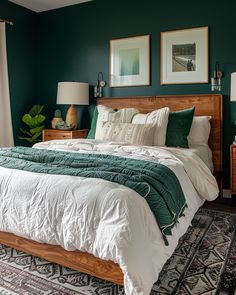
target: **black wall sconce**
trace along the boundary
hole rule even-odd
[[[216,62],[215,65],[215,71],[213,73],[213,77],[211,79],[211,90],[214,91],[221,91],[221,79],[223,75],[223,72],[219,70],[219,62]]]
[[[104,73],[100,72],[99,71],[97,81],[97,85],[94,86],[94,96],[95,98],[100,97],[104,96],[103,95],[103,89],[106,85],[106,80],[105,82],[103,78],[103,74]]]

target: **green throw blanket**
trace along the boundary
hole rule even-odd
[[[13,148],[4,148],[0,149],[0,166],[7,168],[16,169],[40,173],[64,175],[71,175],[84,177],[99,178],[124,185],[132,189],[145,198],[156,218],[158,224],[161,230],[166,244],[168,243],[165,235],[171,235],[171,230],[181,215],[183,215],[183,211],[186,206],[185,198],[179,182],[175,174],[167,167],[161,164],[146,161],[101,154],[75,153],[57,151],[53,151],[22,147],[15,147]]]

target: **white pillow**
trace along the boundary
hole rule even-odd
[[[188,140],[189,146],[190,148],[196,146],[208,146],[208,143],[211,127],[209,120],[212,118],[209,116],[194,116],[193,119],[192,124],[189,135],[188,136]]]
[[[163,107],[165,108],[158,109],[147,114],[137,114],[133,117],[132,122],[132,123],[137,124],[152,124],[156,126],[154,135],[154,139],[153,144],[159,146],[163,146],[165,145],[166,137],[166,133],[170,109],[167,107]]]
[[[137,109],[133,108],[129,108],[121,109],[117,111],[113,110],[113,109],[102,105],[98,105],[97,107],[98,113],[97,123],[96,128],[95,139],[99,139],[101,138],[101,134],[100,134],[103,123],[106,122],[126,123],[131,123],[133,116],[139,112]]]
[[[147,145],[153,145],[153,139],[155,130],[155,126],[154,126],[150,124],[140,124],[124,123],[120,123],[104,122],[100,130],[100,135],[102,136],[98,139],[112,141],[127,142],[132,144]]]

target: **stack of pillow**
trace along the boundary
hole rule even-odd
[[[141,114],[136,108],[127,108],[116,111],[106,106],[98,105],[94,110],[91,129],[88,135],[88,139],[98,139],[103,140],[128,142],[132,144],[163,146],[188,148],[198,146],[208,146],[208,142],[210,131],[210,117],[206,116],[194,116],[195,107],[189,109],[173,112],[167,107],[155,110],[147,114]]]

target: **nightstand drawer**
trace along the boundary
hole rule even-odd
[[[236,146],[232,148],[232,158],[235,159],[236,159]]]
[[[234,145],[232,144],[230,148],[230,180],[231,194],[236,194],[236,145]]]
[[[230,181],[232,181],[231,184],[231,189],[232,193],[235,193],[236,191],[236,180],[235,175],[232,180]]]
[[[88,130],[86,129],[81,129],[69,131],[66,131],[54,129],[44,129],[43,132],[43,141],[54,140],[69,139],[86,138],[88,133]]]
[[[75,133],[73,138],[86,138],[88,134],[88,130],[86,129],[82,129],[78,130],[75,130]]]
[[[233,169],[233,172],[234,170],[236,174],[236,159],[232,158],[231,160],[231,164]]]
[[[69,139],[71,138],[71,134],[70,133],[58,132],[57,134],[53,133],[46,133],[44,137],[44,140],[48,140],[59,139]]]

